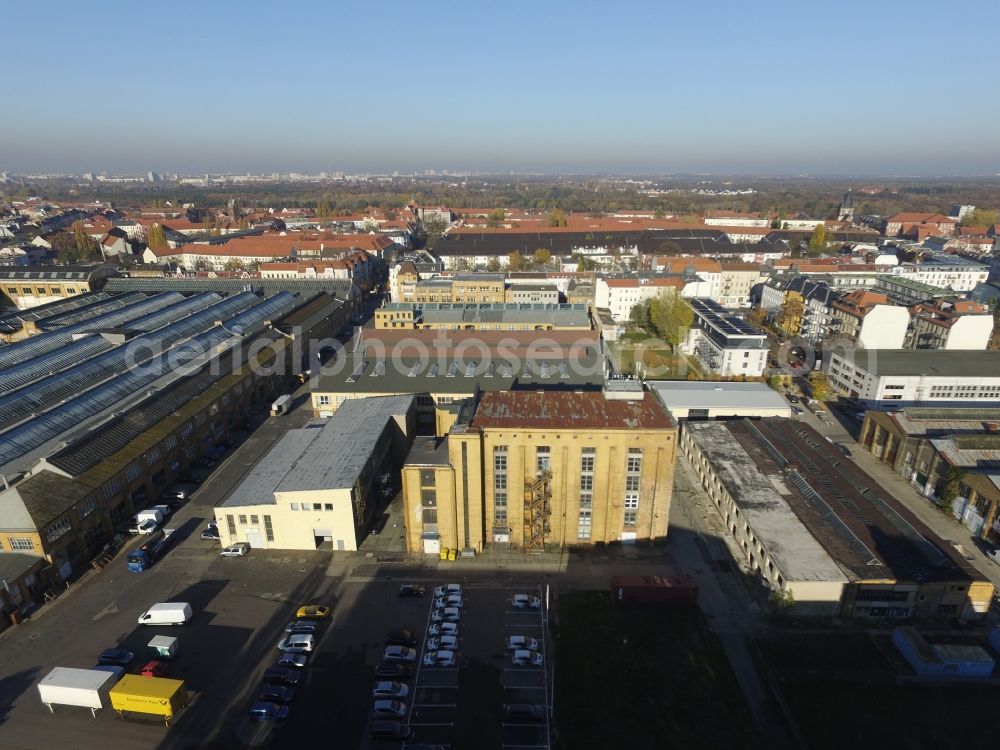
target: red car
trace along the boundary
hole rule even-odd
[[[142,668],[140,673],[142,676],[157,677],[165,677],[168,672],[168,666],[166,662],[154,660],[145,664]]]

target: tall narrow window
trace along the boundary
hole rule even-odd
[[[508,522],[508,457],[507,446],[495,446],[493,454],[494,464],[494,525],[499,526],[505,526]]]
[[[637,515],[639,503],[639,490],[641,482],[641,472],[643,456],[642,449],[630,448],[628,452],[626,470],[624,505],[624,526],[633,526],[637,525]]]

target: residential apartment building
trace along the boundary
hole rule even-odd
[[[910,309],[910,320],[905,347],[917,349],[946,349],[985,350],[990,340],[994,325],[994,318],[984,305],[968,300],[941,300],[934,304],[917,304]]]
[[[762,274],[760,265],[753,263],[731,263],[721,262],[720,267],[720,274],[718,291],[714,299],[722,306],[728,308],[742,308],[750,306],[750,300],[752,289],[765,278]]]
[[[602,392],[540,391],[491,392],[465,403],[447,436],[417,438],[403,469],[403,491],[408,551],[433,553],[442,548],[470,549],[479,552],[491,546],[535,551],[559,546],[661,539],[667,535],[677,435],[676,425],[651,392],[606,390]]]
[[[597,278],[595,286],[594,307],[609,310],[615,321],[621,323],[628,322],[634,307],[662,294],[680,293],[684,286],[684,280],[677,276],[670,277],[662,276],[646,276],[631,278]]]
[[[845,345],[850,345],[870,349],[903,349],[910,318],[908,308],[891,304],[885,295],[870,291],[856,290],[846,294],[831,304],[829,322],[829,336]]]
[[[503,331],[588,330],[592,328],[590,316],[586,306],[581,304],[516,304],[494,303],[467,304],[425,303],[421,304],[389,303],[375,311],[375,329],[419,330],[425,329]]]
[[[947,619],[981,619],[987,614],[995,588],[950,545],[936,534],[816,431],[795,419],[772,418],[755,421],[687,422],[681,437],[681,448],[752,571],[797,613],[859,620],[921,617]]]
[[[830,323],[832,306],[844,293],[833,289],[824,281],[803,276],[772,277],[758,287],[760,307],[765,310],[769,319],[773,321],[779,320],[783,313],[784,306],[790,295],[796,295],[802,299],[802,314],[798,325],[792,328],[797,331],[796,335],[814,344],[826,339],[830,332]]]
[[[748,324],[737,316],[729,314],[717,303],[709,299],[695,298],[688,301],[694,312],[694,319],[686,340],[681,346],[681,351],[695,356],[706,371],[723,376],[761,377],[766,367],[768,348],[767,334]]]
[[[964,402],[983,402],[984,407],[1000,398],[1000,351],[920,350],[904,350],[851,349],[831,352],[823,367],[834,390],[840,395],[856,399],[867,408],[896,408],[909,405],[960,404]]]
[[[915,236],[919,227],[931,234],[941,234],[948,235],[953,234],[957,223],[955,219],[936,213],[900,212],[882,220],[880,230],[881,234],[887,237],[906,237]]]

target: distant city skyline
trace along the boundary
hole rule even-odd
[[[934,54],[924,45],[939,28],[926,22],[941,10],[928,2],[868,4],[847,0],[831,7],[776,1],[765,8],[715,2],[684,8],[658,3],[552,5],[511,2],[496,10],[441,2],[419,10],[398,3],[306,3],[283,7],[253,0],[239,3],[176,3],[164,8],[114,2],[95,8],[68,2],[51,2],[44,24],[29,3],[6,9],[8,76],[24,84],[0,122],[0,169],[16,173],[121,173],[422,172],[427,169],[486,173],[885,176],[993,176],[1000,172],[1000,102],[987,93],[996,62],[989,44],[964,44],[961,55]],[[992,29],[1000,19],[997,3],[964,2],[961,18]]]

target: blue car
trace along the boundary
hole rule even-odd
[[[288,706],[280,705],[272,702],[259,701],[253,704],[249,712],[251,719],[258,721],[270,721],[281,722],[286,720],[291,712]]]

